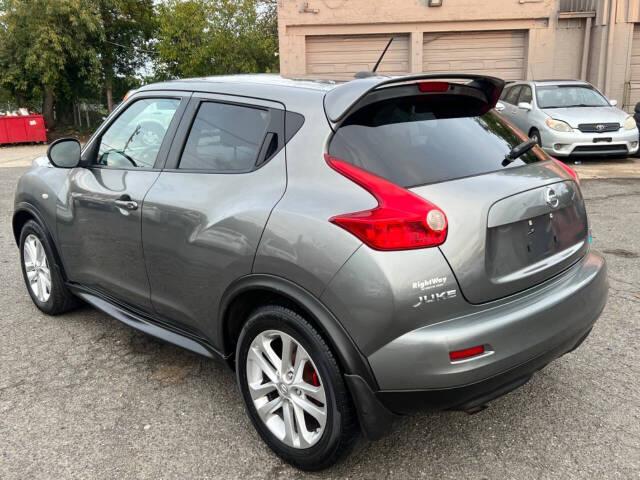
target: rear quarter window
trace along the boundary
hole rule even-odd
[[[536,148],[505,167],[501,163],[511,149],[524,141],[526,137],[505,121],[493,110],[485,113],[469,98],[443,95],[438,98],[433,96],[411,97],[388,100],[368,105],[348,117],[335,133],[329,145],[329,154],[371,172],[404,187],[409,187],[445,181],[523,165],[545,159],[544,155]]]

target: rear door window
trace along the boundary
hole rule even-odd
[[[364,107],[347,118],[334,135],[329,148],[330,154],[380,176],[404,187],[409,187],[491,172],[505,168],[512,168],[544,159],[543,154],[536,148],[505,167],[500,164],[512,148],[523,142],[523,138],[494,111],[483,113],[481,109],[470,107],[468,98],[442,95],[440,99],[421,97],[406,97],[378,102]]]
[[[234,104],[207,101],[201,104],[196,115],[183,151],[178,169],[217,171],[222,172],[246,172],[254,168],[271,120],[271,111],[267,108],[252,107]]]
[[[504,100],[509,93],[512,87],[505,87],[502,92],[500,96],[500,100]]]

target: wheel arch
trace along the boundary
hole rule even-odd
[[[223,296],[220,306],[218,338],[221,339],[223,351],[232,367],[238,336],[250,312],[259,306],[268,303],[279,303],[299,313],[316,326],[336,355],[344,373],[348,375],[359,375],[374,391],[378,387],[368,362],[355,343],[335,316],[320,300],[311,293],[294,283],[281,277],[265,274],[252,274],[241,278],[229,287]]]
[[[22,202],[17,205],[12,218],[12,228],[15,241],[17,246],[20,247],[20,236],[23,228],[26,223],[31,220],[35,221],[43,230],[52,249],[55,261],[56,268],[58,268],[64,281],[68,280],[55,242],[47,225],[42,216],[34,206],[26,202]]]

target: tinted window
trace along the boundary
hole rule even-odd
[[[536,90],[537,101],[540,108],[591,107],[610,106],[606,98],[597,91],[589,86],[571,85],[554,85],[552,86],[539,86]]]
[[[511,104],[516,104],[517,99],[521,89],[521,86],[516,86],[511,89],[507,95],[504,100],[505,101]]]
[[[532,101],[532,93],[531,88],[527,86],[523,86],[521,90],[518,102],[522,102],[531,103]]]
[[[142,99],[134,102],[111,124],[101,138],[98,156],[96,160],[97,165],[113,167],[124,167],[153,168],[163,140],[170,123],[180,103],[179,99],[154,99]]]
[[[223,171],[248,171],[254,167],[270,121],[270,111],[265,109],[213,102],[205,102],[200,105],[187,140],[179,165],[179,169],[189,169]]]
[[[512,87],[505,87],[502,92],[500,96],[500,100],[504,100],[509,93]]]
[[[501,164],[507,153],[524,140],[493,111],[484,113],[482,108],[470,108],[471,99],[444,97],[439,100],[424,100],[425,97],[408,97],[398,100],[389,100],[366,106],[348,118],[338,130],[331,141],[329,153],[405,187],[437,182],[518,166],[539,160],[541,154],[536,148],[504,168]]]

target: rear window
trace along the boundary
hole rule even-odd
[[[404,187],[410,187],[486,173],[507,168],[512,168],[541,160],[543,156],[537,148],[530,151],[505,167],[500,164],[512,148],[523,142],[523,138],[516,134],[494,111],[484,112],[481,104],[470,97],[444,95],[440,96],[418,96],[387,100],[365,106],[347,118],[332,138],[329,149],[330,154],[371,172]]]

